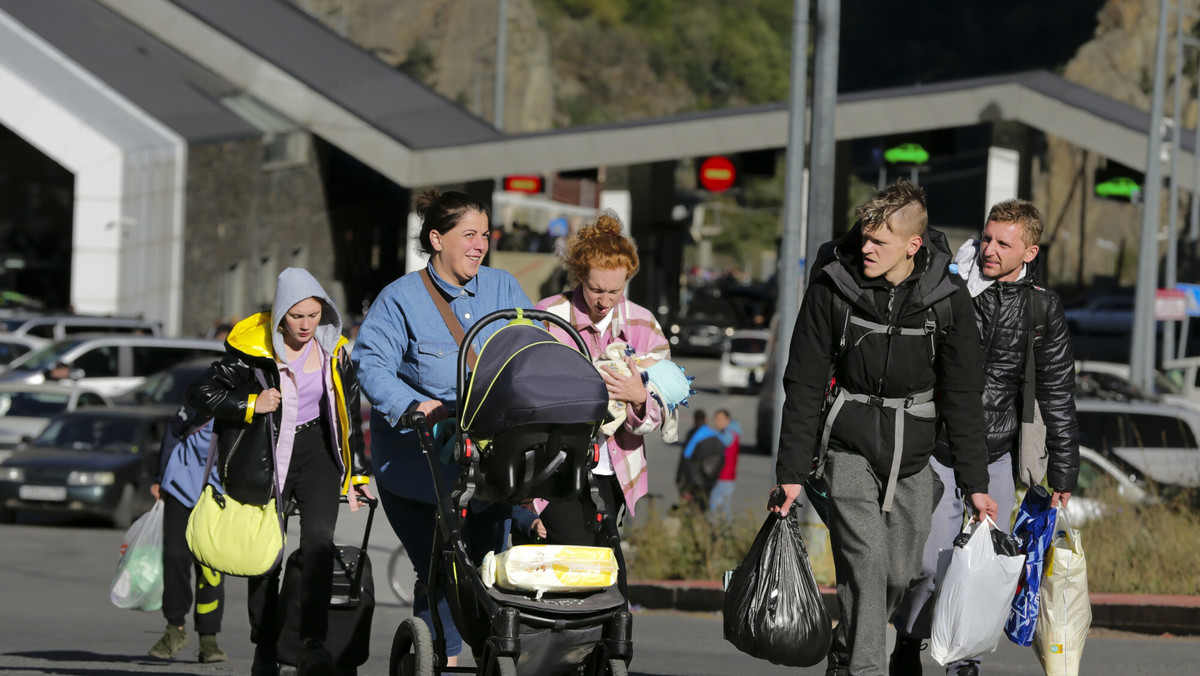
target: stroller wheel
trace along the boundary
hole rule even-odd
[[[514,658],[510,657],[499,656],[493,658],[488,662],[486,670],[483,672],[483,676],[516,676],[516,667]]]
[[[434,653],[432,637],[428,626],[419,618],[411,617],[405,619],[397,629],[393,640],[389,666],[389,676],[434,676]]]

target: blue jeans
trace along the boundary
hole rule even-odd
[[[440,631],[434,628],[427,590],[431,587],[428,577],[436,527],[436,505],[399,496],[379,485],[379,498],[389,522],[405,549],[416,575],[416,585],[412,611],[414,616],[421,618],[436,636]],[[508,505],[493,504],[477,512],[471,512],[463,527],[468,552],[473,562],[478,566],[486,552],[503,550],[511,509]],[[462,652],[462,639],[454,623],[445,594],[447,590],[439,580],[438,613],[441,626],[440,632],[446,639],[446,657],[456,656]]]
[[[723,514],[729,520],[733,519],[733,498],[735,486],[735,480],[719,480],[714,487],[710,499],[710,513],[714,515]]]

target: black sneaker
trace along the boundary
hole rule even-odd
[[[298,664],[298,676],[337,676],[337,669],[332,655],[319,640],[310,639],[305,642]]]
[[[919,639],[908,638],[897,636],[893,651],[890,656],[888,668],[889,676],[922,676],[920,653],[925,646]]]
[[[280,672],[276,654],[263,649],[259,646],[256,646],[251,671],[251,676],[278,676]]]

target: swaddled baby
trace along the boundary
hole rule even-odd
[[[686,376],[682,367],[669,360],[662,360],[647,366],[637,365],[647,392],[659,405],[663,412],[661,431],[664,442],[673,444],[677,439],[677,406],[687,406],[687,398],[696,393],[690,388],[695,376]],[[631,373],[625,357],[636,354],[626,343],[618,341],[608,346],[602,356],[593,363],[598,368],[610,368],[625,376]],[[611,435],[626,421],[626,402],[610,400],[606,420],[601,429],[606,436]]]

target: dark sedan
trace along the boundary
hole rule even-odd
[[[34,441],[0,464],[0,522],[12,522],[18,512],[44,512],[102,517],[123,530],[152,505],[149,489],[157,472],[159,449],[172,413],[168,410],[144,408],[81,409],[55,417]]]

